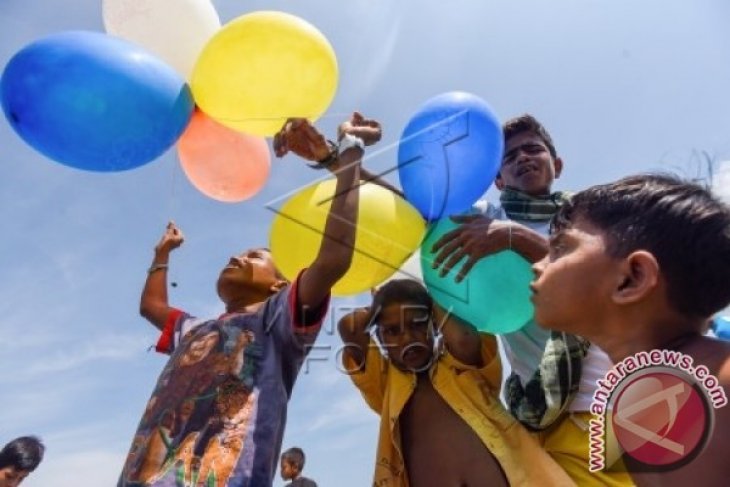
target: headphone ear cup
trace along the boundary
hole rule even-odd
[[[432,319],[429,328],[431,334],[433,338],[433,354],[434,360],[441,356],[445,351],[445,343],[443,337],[443,333],[436,326]]]

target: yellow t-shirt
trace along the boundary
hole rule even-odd
[[[540,446],[535,438],[505,410],[498,397],[501,379],[501,367],[495,337],[481,333],[483,368],[462,364],[447,351],[431,367],[429,375],[434,388],[445,401],[478,436],[500,464],[511,486],[574,486],[574,482]],[[358,387],[367,403],[381,418],[374,479],[373,485],[379,487],[408,487],[408,480],[403,458],[399,426],[399,416],[416,386],[417,376],[413,373],[405,372],[393,366],[380,353],[375,343],[371,340],[364,369],[350,374],[354,384]],[[355,371],[358,367],[346,354],[343,361],[346,370]]]

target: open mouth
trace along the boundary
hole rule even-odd
[[[532,164],[527,164],[517,169],[516,175],[519,177],[530,173],[537,173],[538,171],[537,166],[536,166]]]
[[[244,267],[244,265],[238,260],[234,259],[230,259],[228,263],[224,268],[225,269],[240,269]]]
[[[405,351],[402,356],[403,361],[409,363],[419,362],[423,359],[426,352],[426,349],[418,347],[414,347]]]

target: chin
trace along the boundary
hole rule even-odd
[[[540,328],[552,331],[563,332],[574,334],[581,334],[576,331],[570,326],[566,326],[565,322],[557,320],[552,320],[548,318],[543,318],[536,314],[534,320]]]
[[[543,313],[539,313],[536,309],[533,320],[539,327],[544,329],[558,331],[562,331],[554,325],[555,321],[550,319],[551,318]]]

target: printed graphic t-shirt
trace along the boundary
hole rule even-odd
[[[147,486],[151,487],[226,486],[233,487],[270,486],[277,468],[287,413],[287,403],[303,361],[315,340],[329,305],[328,299],[303,322],[297,300],[297,281],[268,299],[257,313],[223,315],[218,319],[204,321],[175,309],[168,319],[156,349],[171,355],[159,378],[140,423],[118,484],[122,487]]]

